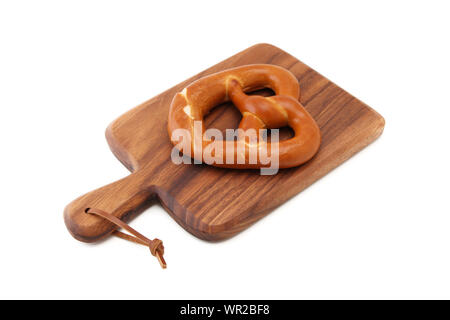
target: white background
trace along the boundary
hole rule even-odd
[[[1,167],[0,298],[382,298],[450,298],[449,120],[450,24],[448,2],[428,1],[367,2],[233,1],[194,2],[104,1],[3,1],[0,5],[0,107]],[[111,154],[104,138],[104,130],[110,122],[134,106],[214,64],[252,45],[265,41],[284,49],[375,109],[387,119],[384,134],[376,142],[246,231],[228,241],[213,244],[196,239],[181,228],[158,206],[153,206],[130,224],[147,235],[164,240],[168,269],[163,271],[145,248],[114,238],[97,245],[75,241],[66,230],[62,215],[65,205],[82,194],[125,176],[128,172]]]

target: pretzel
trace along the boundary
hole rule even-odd
[[[192,138],[188,141],[190,148],[190,157],[214,166],[241,169],[251,169],[267,167],[266,163],[259,157],[252,164],[250,160],[251,151],[256,151],[265,148],[278,150],[279,168],[287,168],[301,165],[313,157],[319,149],[321,140],[319,128],[313,118],[299,102],[299,83],[293,74],[287,70],[278,66],[263,64],[255,64],[230,69],[201,78],[189,85],[174,96],[170,107],[168,119],[168,130],[172,143],[179,148],[179,137],[173,134],[176,129],[185,129],[195,137],[194,122],[201,121],[201,139]],[[229,141],[215,142],[222,144],[222,151],[213,150],[215,162],[205,158],[203,154],[199,154],[196,150],[204,150],[214,141],[204,135],[203,117],[214,107],[229,100],[238,108],[242,115],[242,119],[239,125],[239,129],[247,130],[272,129],[287,126],[291,127],[295,134],[291,139],[275,142],[267,142],[258,135],[257,141],[249,142],[246,136],[239,134],[236,141]],[[245,93],[263,88],[269,88],[276,92],[274,96],[266,97],[254,95],[250,96]],[[226,157],[231,155],[234,159],[234,163],[227,163]],[[239,143],[246,145],[245,151],[239,148]],[[246,161],[236,161],[239,156]],[[186,149],[180,151],[186,153]]]

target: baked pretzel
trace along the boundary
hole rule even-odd
[[[295,167],[304,163],[313,157],[318,150],[321,140],[319,127],[311,116],[299,102],[299,83],[293,74],[287,70],[278,66],[263,64],[255,64],[230,69],[201,78],[192,83],[174,96],[170,107],[168,121],[168,130],[172,143],[176,146],[179,141],[172,133],[177,129],[186,129],[194,137],[194,121],[202,121],[204,116],[214,107],[229,100],[238,108],[242,115],[242,119],[239,125],[240,130],[254,129],[259,132],[259,129],[271,129],[289,126],[294,130],[295,136],[289,139],[277,142],[279,157],[279,168]],[[203,122],[201,122],[201,139],[190,138],[191,157],[214,166],[242,169],[268,167],[259,157],[256,162],[250,163],[250,152],[264,147],[272,151],[270,143],[260,138],[254,143],[249,143],[245,136],[239,135],[237,141],[222,141],[222,152],[214,150],[215,154],[221,161],[207,161],[202,154],[197,154],[196,150],[204,150],[214,141],[205,137]],[[244,93],[268,87],[275,92],[274,96],[266,97],[253,95],[249,96]],[[226,155],[232,154],[235,161],[231,164],[226,162]],[[243,141],[247,147],[244,152],[237,146]],[[243,164],[236,160],[239,155],[245,159]]]

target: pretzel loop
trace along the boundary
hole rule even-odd
[[[245,158],[244,163],[227,163],[227,155],[231,154],[235,155],[239,154],[238,143],[244,141],[247,137],[239,135],[237,141],[222,141],[222,150],[214,150],[215,161],[210,162],[201,154],[197,154],[195,150],[207,148],[214,141],[204,136],[203,117],[214,107],[229,100],[238,108],[242,115],[242,119],[239,125],[239,129],[247,130],[272,129],[290,126],[296,134],[292,138],[277,142],[275,147],[278,152],[279,168],[286,168],[298,166],[312,158],[318,150],[320,145],[320,131],[315,121],[299,101],[299,84],[294,75],[284,68],[272,65],[248,65],[227,70],[204,77],[192,83],[174,96],[169,110],[168,129],[172,143],[177,146],[179,141],[173,133],[178,129],[184,129],[192,135],[189,141],[190,156],[198,160],[215,166],[241,169],[266,167],[268,163],[263,163],[259,157],[255,163],[251,163],[250,156],[252,149],[258,150],[263,147],[272,150],[271,142],[267,142],[259,138],[254,144],[246,144],[245,154],[241,155]],[[246,95],[246,93],[262,88],[269,88],[276,92],[274,96],[267,97]],[[194,121],[201,121],[201,139],[195,138]]]

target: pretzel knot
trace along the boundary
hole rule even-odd
[[[312,158],[318,150],[320,145],[320,131],[315,121],[299,101],[299,84],[294,75],[287,70],[278,66],[262,65],[249,65],[230,69],[204,77],[192,83],[174,96],[169,110],[168,127],[169,135],[173,144],[183,153],[197,160],[215,166],[242,169],[267,167],[268,163],[261,155],[261,148],[277,154],[278,168],[286,168],[298,166]],[[237,136],[237,141],[224,140],[218,141],[212,139],[206,135],[202,119],[213,107],[230,100],[238,108],[242,115]],[[280,128],[287,126],[291,127],[295,135],[288,140],[269,142],[262,138],[260,134],[256,134],[256,140],[251,138],[249,131],[261,133],[261,129],[271,129]],[[245,93],[263,88],[269,88],[276,92],[274,96],[267,97],[259,96],[250,96]],[[182,129],[189,135],[180,135],[178,129]],[[252,159],[255,152],[258,156]],[[180,144],[180,136],[184,138]],[[211,156],[206,158],[205,153]]]

